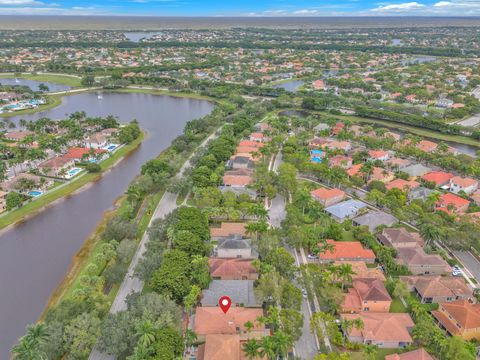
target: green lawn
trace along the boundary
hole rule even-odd
[[[10,225],[24,221],[29,216],[41,210],[49,204],[74,192],[88,183],[99,179],[102,175],[102,173],[86,173],[67,184],[43,195],[34,201],[28,203],[20,208],[7,213],[0,217],[0,229]],[[114,152],[112,156],[101,163],[102,172],[104,171],[113,165],[127,154],[139,146],[143,139],[143,132],[140,137],[130,144],[124,146]]]
[[[400,353],[403,352],[399,349],[378,349],[375,356],[375,360],[384,360],[385,356],[388,355],[396,353]],[[367,360],[368,358],[361,353],[363,352],[351,352],[350,355],[351,356],[351,360]]]
[[[391,305],[390,310],[391,313],[404,313],[408,311],[399,298],[394,298]]]
[[[77,87],[81,86],[81,78],[75,76],[55,74],[35,74],[37,75],[23,73],[19,78],[20,78],[42,82],[49,82],[69,86],[73,87]],[[0,78],[10,78],[14,77],[14,73],[9,73],[5,74],[0,74]]]

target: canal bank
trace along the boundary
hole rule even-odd
[[[41,212],[36,216],[12,228],[0,235],[0,286],[7,290],[0,293],[0,358],[8,358],[10,348],[25,331],[25,326],[36,321],[44,309],[51,294],[62,280],[70,267],[72,259],[78,252],[88,237],[93,233],[104,214],[114,208],[114,203],[124,192],[132,180],[140,171],[141,165],[155,157],[169,146],[172,140],[182,133],[187,121],[207,115],[213,108],[213,104],[207,101],[139,93],[103,93],[103,99],[99,100],[95,93],[82,93],[77,95],[64,97],[61,105],[53,109],[21,117],[27,120],[34,120],[44,117],[59,119],[72,112],[87,110],[87,116],[118,116],[121,123],[137,118],[140,127],[149,134],[140,146],[126,158],[86,189],[66,198]],[[20,117],[11,119],[18,122]]]

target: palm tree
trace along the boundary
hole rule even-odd
[[[265,357],[269,360],[274,360],[276,359],[276,355],[274,339],[270,336],[265,336],[260,343],[260,349],[259,353],[261,357]]]
[[[355,272],[354,272],[351,264],[340,264],[338,267],[338,275],[340,278],[342,282],[342,290],[344,289],[344,285],[348,282],[348,283],[352,281],[353,277],[354,274],[355,276]]]
[[[46,360],[47,356],[42,349],[43,346],[46,342],[49,336],[46,325],[42,323],[37,324],[28,326],[26,333],[20,340],[19,344],[15,345],[12,349],[13,354],[15,355],[15,359],[20,360]]]
[[[287,356],[288,352],[288,351],[292,345],[292,338],[286,334],[281,330],[277,330],[272,337],[273,338],[274,348],[277,358],[283,358]]]
[[[154,325],[151,321],[147,320],[136,325],[136,334],[135,334],[138,338],[138,343],[143,346],[147,348],[153,343],[155,342],[155,335],[156,329]]]
[[[367,357],[367,359],[373,360],[377,357],[376,356],[378,350],[378,347],[375,345],[364,345],[363,352]]]
[[[252,360],[256,358],[260,357],[260,355],[259,351],[260,345],[257,340],[253,339],[249,339],[248,341],[244,343],[243,347],[243,351],[248,360]]]
[[[431,223],[425,223],[420,226],[420,234],[425,241],[427,245],[431,243],[433,241],[437,241],[443,238],[443,233],[441,229],[437,226]]]

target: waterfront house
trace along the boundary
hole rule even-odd
[[[89,136],[84,140],[85,146],[90,148],[99,149],[104,147],[108,145],[108,140],[109,136],[105,135],[100,132],[98,132]]]
[[[418,296],[422,303],[432,303],[451,302],[461,299],[468,300],[473,299],[473,291],[465,282],[463,278],[461,278],[450,276],[400,276],[400,280],[406,283],[410,291],[415,293]]]
[[[325,207],[327,207],[338,203],[344,199],[346,195],[344,191],[336,188],[329,189],[323,188],[319,188],[310,192],[311,196],[318,201]]]
[[[381,348],[395,348],[406,347],[413,343],[410,332],[415,325],[409,314],[403,313],[382,313],[362,312],[358,314],[341,314],[341,319],[350,320],[361,319],[363,323],[363,328],[358,329],[354,327],[348,330],[346,334],[348,339],[352,342],[368,345],[375,345]]]
[[[439,326],[447,331],[451,335],[459,336],[466,340],[477,339],[475,340],[480,340],[480,304],[473,304],[463,299],[452,302],[440,303],[438,310],[432,311],[432,314],[438,322]]]
[[[352,281],[352,287],[348,289],[348,292],[344,298],[341,307],[341,312],[346,313],[375,312],[389,312],[392,300],[382,281],[374,278],[357,278]]]
[[[70,168],[74,166],[74,160],[66,158],[57,156],[57,157],[52,158],[44,161],[37,166],[39,170],[46,175],[51,176],[58,177],[62,176],[62,173],[66,171]]]
[[[31,131],[23,130],[25,131],[18,131],[8,132],[4,135],[7,140],[19,142],[26,138],[27,136],[31,136],[35,135],[35,133]]]
[[[375,259],[375,255],[373,251],[369,249],[365,249],[360,242],[356,241],[336,241],[329,239],[326,244],[333,245],[333,249],[329,249],[320,253],[319,258],[320,262],[324,263],[328,263],[338,261],[358,261],[366,263],[374,263]],[[320,248],[323,244],[319,244]]]
[[[73,147],[69,148],[67,152],[63,157],[67,159],[71,159],[76,162],[89,161],[96,160],[96,158],[101,158],[107,151],[103,149],[84,148],[80,147]]]
[[[45,190],[53,185],[54,181],[51,179],[27,173],[20,173],[12,178],[3,182],[1,185],[2,189],[8,192],[13,191],[19,191],[21,188],[22,182],[28,181],[28,182],[32,183],[34,187],[31,189],[41,190]]]

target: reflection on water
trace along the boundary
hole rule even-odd
[[[156,156],[171,143],[174,138],[182,133],[185,123],[192,119],[201,117],[209,113],[214,107],[211,103],[198,100],[141,94],[104,93],[101,101],[94,93],[85,93],[72,96],[64,97],[62,105],[52,110],[21,117],[28,120],[34,120],[45,116],[54,119],[60,119],[72,112],[85,110],[89,116],[106,116],[112,114],[118,116],[121,121],[138,120],[142,128],[148,132],[148,136],[138,149],[94,184],[78,194],[71,196],[12,229],[0,235],[0,359],[8,359],[9,350],[19,336],[23,335],[27,324],[35,322],[42,311],[51,293],[62,279],[70,264],[72,258],[101,219],[103,213],[111,207],[115,199],[123,193],[132,179],[138,174],[143,163]],[[15,117],[13,121],[18,122],[20,117]]]
[[[42,82],[33,80],[9,78],[0,78],[0,84],[5,85],[11,85],[26,86],[30,87],[33,91],[39,91],[39,84],[43,84],[47,86],[51,92],[64,91],[72,88],[69,86],[58,84],[47,82]]]

